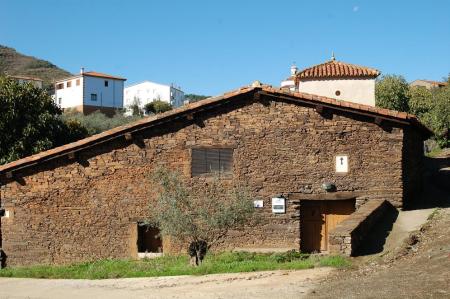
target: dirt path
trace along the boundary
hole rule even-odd
[[[146,298],[194,298],[198,299],[207,298],[303,298],[308,291],[313,288],[318,280],[322,279],[331,272],[333,268],[318,268],[309,270],[287,271],[271,271],[248,273],[220,274],[201,276],[179,276],[152,278],[141,278],[94,280],[47,280],[12,278],[0,278],[0,299],[27,298],[33,299],[42,298],[63,298],[67,299],[76,298],[106,298],[110,299],[121,298],[131,298],[135,299]]]
[[[321,282],[320,286],[311,291],[307,297],[316,298],[344,298],[348,299],[355,298],[450,298],[450,208],[443,208],[432,220],[428,222],[417,231],[411,234],[405,243],[392,254],[383,254],[371,257],[371,260],[361,259],[359,265],[353,269],[335,272]],[[357,264],[359,257],[353,261]]]
[[[428,218],[435,209],[425,209],[406,211],[400,211],[397,218],[387,239],[385,245],[383,249],[384,252],[397,250],[402,244],[404,240],[408,237],[411,232],[419,230],[426,222]]]

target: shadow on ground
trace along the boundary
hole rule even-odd
[[[407,210],[420,210],[434,208],[445,208],[450,207],[450,157],[427,158],[425,160],[425,169],[423,179],[423,190],[419,201],[410,206]],[[393,228],[399,214],[398,210],[391,208],[380,218],[361,243],[361,247],[356,252],[355,256],[362,256],[371,255],[383,252],[387,239]]]
[[[378,220],[376,225],[371,229],[367,236],[362,242],[355,255],[356,256],[361,256],[374,254],[382,252],[387,239],[399,214],[398,210],[393,207],[388,209],[386,213]]]

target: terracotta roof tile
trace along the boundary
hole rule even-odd
[[[87,76],[97,77],[113,79],[118,80],[123,80],[125,81],[127,79],[120,77],[118,77],[102,73],[91,71],[87,72],[83,72],[82,75]]]
[[[340,107],[353,113],[367,115],[368,113],[376,117],[386,117],[395,122],[397,120],[406,122],[428,135],[433,133],[427,128],[413,115],[403,112],[399,112],[330,98],[299,92],[292,92],[276,88],[266,85],[260,87],[245,87],[226,93],[222,95],[209,98],[193,103],[188,104],[161,114],[144,118],[135,122],[106,131],[75,142],[52,149],[27,157],[0,166],[0,173],[24,167],[56,157],[75,151],[116,138],[121,137],[126,133],[128,133],[156,125],[161,121],[169,121],[186,113],[194,112],[198,109],[209,107],[214,107],[214,104],[230,99],[236,96],[252,92],[262,92],[276,96],[290,97],[291,99],[314,104],[322,103],[331,109]]]
[[[380,73],[378,70],[362,66],[347,63],[334,60],[330,60],[330,61],[307,68],[297,73],[296,77],[300,79],[330,78],[361,77],[366,77],[373,78],[377,77]]]

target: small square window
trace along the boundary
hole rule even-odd
[[[79,86],[80,84],[80,79],[77,79],[76,82],[76,86]]]
[[[91,101],[97,101],[97,94],[91,94]]]
[[[109,81],[105,80],[104,82],[104,86],[107,87],[109,86]]]
[[[57,90],[64,89],[64,84],[62,83],[60,83],[56,85],[56,88]]]
[[[71,87],[72,84],[71,83],[73,82],[69,81],[67,83],[66,82],[67,88]]]
[[[60,106],[62,102],[62,98],[58,98],[58,103]]]
[[[233,156],[233,149],[229,148],[198,148],[196,149],[192,149],[192,157],[191,172],[192,176],[197,176],[201,175],[218,173],[223,174],[232,174]]]

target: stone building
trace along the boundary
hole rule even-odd
[[[137,257],[139,252],[175,252],[168,240],[154,240],[154,231],[143,229],[148,209],[156,195],[146,176],[159,165],[178,171],[194,186],[204,184],[212,170],[221,170],[225,174],[222,179],[244,182],[249,187],[262,217],[258,225],[233,231],[222,248],[236,248],[278,250],[296,249],[306,251],[327,250],[327,236],[334,226],[355,210],[355,205],[374,199],[386,199],[399,208],[408,205],[419,192],[422,158],[422,141],[431,134],[413,115],[302,93],[285,91],[264,85],[256,84],[148,118],[69,144],[0,166],[1,206],[4,215],[1,219],[1,239],[7,265],[58,264],[105,258],[124,258]]]

